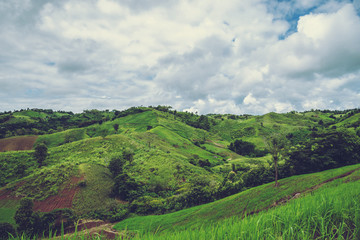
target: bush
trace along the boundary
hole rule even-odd
[[[161,214],[165,213],[168,209],[167,209],[165,200],[164,199],[154,198],[150,196],[143,196],[133,201],[130,206],[130,211],[139,214],[147,215],[150,214]]]
[[[123,200],[130,200],[130,201],[141,195],[141,187],[132,177],[125,173],[122,173],[117,176],[114,180],[115,182],[114,186],[112,190],[112,195],[115,196],[119,197]]]
[[[13,236],[15,236],[16,232],[15,233],[15,228],[9,223],[0,223],[0,240],[4,240],[9,238],[9,234]]]
[[[289,157],[287,163],[293,174],[301,174],[321,171],[333,168],[337,168],[342,166],[354,164],[360,162],[360,138],[355,134],[346,130],[342,131],[330,130],[330,131],[314,133],[311,140],[302,143],[302,144],[292,148],[289,153]]]
[[[28,198],[24,198],[20,200],[20,205],[15,214],[14,218],[18,227],[18,231],[20,232],[24,232],[28,234],[33,234],[34,230],[34,223],[35,225],[34,219],[35,221],[33,214],[33,203],[32,199]]]
[[[263,166],[261,166],[254,168],[244,174],[243,174],[242,178],[244,182],[244,186],[248,188],[249,188],[261,185],[269,182],[274,181],[274,172],[267,168]]]
[[[232,151],[235,152],[240,155],[247,156],[253,155],[256,153],[255,149],[255,145],[252,143],[244,141],[239,139],[240,140],[236,140],[230,144],[228,148]]]
[[[190,184],[190,189],[185,195],[186,201],[186,205],[190,207],[190,206],[194,206],[199,205],[210,202],[214,200],[215,188],[216,190],[215,186],[212,186],[211,181],[205,177],[198,177],[194,179],[193,179]]]
[[[43,164],[48,155],[48,149],[46,145],[42,143],[39,143],[35,148],[34,156],[38,163],[40,168]]]

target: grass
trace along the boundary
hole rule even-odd
[[[236,216],[214,224],[205,224],[195,231],[187,230],[186,231],[159,233],[155,235],[149,232],[145,234],[139,234],[138,239],[225,239],[247,239],[251,240],[266,239],[358,239],[360,235],[359,229],[360,225],[360,216],[359,211],[360,205],[358,198],[360,191],[359,182],[354,182],[343,185],[329,188],[325,190],[317,192],[313,195],[291,201],[289,204],[252,216],[248,216],[243,218]]]
[[[81,188],[79,192],[76,195],[73,202],[73,207],[76,213],[80,215],[86,214],[90,211],[94,211],[100,209],[104,209],[112,204],[116,204],[116,200],[109,197],[111,192],[111,189],[114,184],[109,171],[106,167],[96,164],[82,164],[78,166],[80,170],[80,175],[83,175],[86,186]]]
[[[85,129],[71,129],[62,132],[44,135],[40,135],[34,145],[34,149],[39,143],[44,143],[49,148],[58,146],[62,145],[66,143],[78,141],[83,139],[88,138]]]
[[[15,220],[13,219],[14,215],[15,217],[16,209],[12,208],[5,208],[1,207],[0,210],[0,222],[6,222],[10,223],[14,225],[15,224]]]
[[[15,222],[13,218],[15,215],[16,211],[20,204],[20,200],[18,199],[10,199],[12,200],[7,199],[4,199],[0,200],[0,222],[5,222],[13,224],[15,224]]]
[[[330,170],[319,173],[296,176],[280,180],[280,188],[274,188],[274,183],[271,183],[256,187],[220,200],[207,204],[164,215],[158,216],[150,216],[129,218],[117,224],[114,229],[122,230],[125,229],[142,232],[154,232],[160,229],[163,231],[169,231],[191,229],[199,228],[203,225],[213,224],[219,220],[235,216],[242,216],[246,213],[255,212],[266,208],[271,205],[276,201],[295,193],[304,191],[324,181],[352,170],[358,168],[360,165],[354,165],[336,169]]]

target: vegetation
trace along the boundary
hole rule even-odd
[[[39,165],[40,168],[44,163],[48,154],[48,149],[45,144],[41,143],[42,144],[37,145],[35,148],[34,156],[36,159]]]
[[[269,113],[262,116],[219,114],[200,115],[172,110],[170,106],[144,107],[135,107],[122,111],[115,110],[111,111],[86,110],[78,114],[58,111],[34,109],[0,113],[0,137],[4,142],[14,136],[35,135],[32,150],[0,152],[0,221],[11,224],[18,234],[35,235],[40,234],[50,228],[44,221],[51,223],[50,229],[59,229],[55,222],[67,214],[70,223],[79,218],[100,219],[113,222],[122,221],[115,227],[120,230],[125,229],[133,236],[140,232],[139,238],[151,238],[156,231],[160,238],[192,237],[191,229],[198,229],[200,235],[193,235],[197,238],[207,237],[207,231],[220,238],[228,228],[230,239],[249,236],[246,230],[236,234],[232,227],[254,229],[250,219],[262,222],[254,214],[258,212],[266,221],[275,222],[262,211],[296,193],[303,193],[319,188],[317,195],[324,186],[331,186],[330,182],[339,182],[339,186],[328,188],[334,191],[347,182],[333,181],[337,177],[357,169],[360,162],[360,118],[360,113],[358,109],[340,111],[314,110],[301,113],[293,112],[283,114]],[[331,220],[337,213],[328,219],[331,230],[318,229],[316,223],[292,221],[305,229],[303,235],[294,235],[298,238],[311,236],[316,237],[331,234],[338,236],[357,236],[352,226],[357,223],[356,216],[349,215],[350,220],[340,223]],[[291,234],[285,225],[269,225],[265,222],[262,228],[267,229],[255,236],[262,238],[288,238]],[[343,177],[356,184],[357,176],[354,171],[352,179]],[[316,227],[307,229],[304,225],[312,223]],[[336,200],[331,211],[337,211]],[[25,204],[27,197],[33,200]],[[3,229],[10,229],[9,225],[4,225]],[[72,210],[54,210],[58,208]],[[237,225],[236,221],[246,225]]]

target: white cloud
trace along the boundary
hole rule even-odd
[[[244,98],[243,103],[246,105],[253,104],[257,104],[257,102],[256,97],[255,99],[252,95],[252,93],[250,93]]]
[[[109,0],[72,0],[53,2],[46,0],[17,0],[12,4],[2,1],[0,5],[2,37],[0,41],[0,47],[7,50],[0,53],[0,95],[1,99],[0,111],[18,108],[46,106],[57,109],[61,108],[77,111],[94,107],[101,108],[122,108],[139,105],[170,105],[179,110],[186,109],[203,113],[213,112],[252,113],[280,112],[313,108],[345,108],[357,106],[360,89],[360,19],[350,1],[276,1],[248,0],[223,2],[200,0],[173,0],[165,2],[158,0],[121,1]],[[295,22],[297,28],[288,32]],[[296,15],[302,13],[298,21]]]

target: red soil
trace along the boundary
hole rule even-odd
[[[80,189],[77,185],[77,183],[84,179],[83,175],[82,177],[73,177],[71,178],[71,182],[61,191],[56,195],[55,196],[51,196],[46,199],[42,201],[34,201],[34,205],[33,210],[36,211],[45,212],[49,212],[55,209],[66,208],[71,208],[72,206],[72,202],[75,195],[79,190]]]
[[[0,200],[16,200],[21,198],[17,197],[11,195],[12,191],[4,189],[5,190],[0,190]]]
[[[12,138],[0,139],[0,152],[11,151],[27,150],[31,150],[32,149],[34,144],[38,137],[39,136],[25,136],[21,137],[16,137]]]
[[[19,200],[22,198],[19,196],[14,196],[13,191],[9,190],[4,187],[1,191],[0,189],[0,200]],[[20,181],[22,182],[16,183],[15,188],[17,188],[24,184],[24,181]]]

